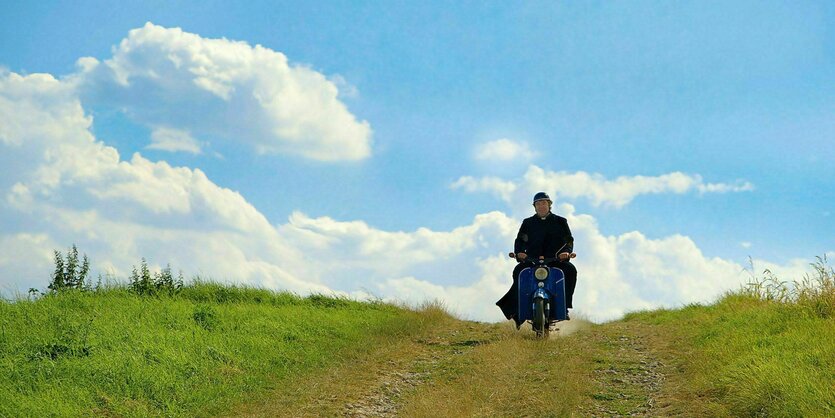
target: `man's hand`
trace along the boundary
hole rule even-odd
[[[527,254],[523,252],[520,252],[516,254],[516,257],[518,261],[523,261],[527,258]]]
[[[572,258],[576,257],[576,253],[573,253],[563,252],[558,254],[558,259],[561,261],[565,261],[571,258]]]

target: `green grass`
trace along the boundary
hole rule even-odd
[[[816,267],[818,277],[791,284],[781,282],[767,275],[744,290],[729,294],[711,306],[692,305],[682,309],[635,313],[628,315],[625,320],[655,325],[668,341],[668,350],[680,361],[681,374],[678,378],[683,392],[675,396],[684,402],[700,401],[705,411],[711,415],[750,416],[835,416],[835,296],[835,275],[821,261]]]
[[[222,413],[232,405],[256,400],[274,388],[316,372],[374,346],[376,340],[414,334],[424,328],[430,316],[382,303],[365,303],[316,295],[304,298],[287,293],[207,283],[198,283],[185,287],[178,296],[140,297],[119,286],[92,292],[69,291],[29,301],[0,302],[0,416],[68,416],[93,415],[146,416],[190,416]]]
[[[320,295],[305,297],[253,288],[197,282],[173,296],[139,296],[118,285],[90,291],[69,290],[31,300],[0,301],[0,416],[205,416],[250,411],[263,415],[287,413],[287,404],[305,408],[306,415],[338,414],[373,390],[384,390],[386,381],[411,373],[427,381],[406,386],[393,397],[404,416],[434,416],[440,411],[449,416],[515,416],[520,411],[534,410],[557,416],[625,414],[649,412],[666,416],[835,416],[835,275],[822,258],[815,266],[815,276],[789,285],[768,274],[741,291],[730,293],[713,305],[691,305],[681,309],[631,313],[620,321],[589,327],[569,336],[541,342],[506,325],[488,325],[455,320],[435,303],[413,310],[377,302],[366,303]],[[549,388],[540,397],[530,398],[531,384]]]

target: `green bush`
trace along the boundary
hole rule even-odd
[[[79,264],[79,256],[77,247],[74,243],[71,248],[67,253],[65,259],[59,251],[55,250],[54,255],[55,269],[52,275],[48,289],[54,293],[72,289],[87,290],[90,286],[85,282],[89,272],[89,261],[85,253],[83,257],[83,261]],[[30,289],[30,293],[33,294],[32,290],[37,289]]]
[[[159,272],[156,272],[152,275],[148,267],[145,258],[142,258],[139,270],[134,265],[131,275],[129,285],[129,289],[136,294],[148,296],[159,295],[173,295],[179,293],[183,287],[183,280],[181,271],[176,281],[172,275],[170,265],[168,265]]]

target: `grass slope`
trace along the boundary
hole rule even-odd
[[[670,412],[681,413],[699,411],[708,416],[835,416],[835,317],[818,315],[796,304],[768,301],[749,295],[733,294],[710,306],[692,306],[682,309],[629,314],[624,321],[650,325],[655,336],[654,345],[677,367],[677,371],[668,376],[676,390],[669,390],[667,395],[673,407]]]
[[[570,335],[546,340],[535,339],[529,331],[518,332],[506,324],[490,325],[451,321],[427,336],[401,343],[408,348],[399,350],[393,360],[383,361],[376,357],[358,363],[361,370],[375,370],[350,386],[358,399],[315,400],[307,411],[331,411],[326,415],[387,416],[634,416],[835,416],[835,275],[821,264],[814,280],[787,285],[771,277],[733,293],[708,306],[694,305],[679,309],[634,313],[621,320],[599,325],[590,325]],[[342,382],[358,375],[350,370],[343,370],[330,377]],[[260,409],[255,415],[268,416],[276,410]],[[339,392],[343,386],[336,385],[330,392]]]
[[[279,386],[290,384],[352,355],[374,348],[381,341],[410,335],[424,329],[430,317],[383,303],[363,303],[320,296],[301,298],[290,294],[208,284],[190,285],[177,297],[139,297],[121,288],[92,292],[69,292],[43,297],[33,301],[0,302],[0,416],[95,415],[143,416],[164,415],[194,416],[220,413],[233,404],[250,401]]]
[[[306,298],[260,290],[205,284],[188,286],[177,297],[139,297],[123,289],[59,294],[30,301],[0,303],[0,415],[46,415],[191,416],[195,415],[308,416],[784,416],[835,416],[835,275],[821,263],[816,281],[789,286],[772,278],[706,306],[694,305],[681,309],[631,313],[621,320],[599,325],[585,324],[581,329],[542,341],[527,330],[517,331],[508,324],[486,324],[456,320],[434,305],[418,312],[380,303],[366,303],[316,296]]]

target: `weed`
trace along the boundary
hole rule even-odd
[[[139,269],[135,266],[133,267],[128,288],[133,292],[139,295],[151,296],[156,295],[166,295],[171,296],[180,292],[183,287],[183,279],[181,271],[176,281],[172,274],[170,265],[168,265],[160,271],[156,272],[152,275],[149,269],[145,258],[142,258]]]
[[[812,263],[814,277],[806,274],[802,280],[797,284],[795,298],[797,304],[803,307],[817,317],[825,319],[835,317],[835,269],[829,266],[825,255],[822,257],[817,257],[817,261]]]
[[[55,250],[54,255],[55,269],[52,275],[50,283],[47,288],[54,292],[59,292],[70,289],[89,290],[85,283],[86,278],[89,272],[89,261],[85,253],[81,264],[79,264],[79,256],[77,247],[74,243],[71,248],[67,253],[65,260],[60,251]],[[33,289],[29,289],[31,294]]]
[[[326,308],[343,308],[347,306],[349,302],[343,298],[330,297],[320,294],[313,294],[307,297],[307,301],[314,306]]]
[[[809,313],[820,318],[832,318],[835,314],[835,270],[829,266],[826,255],[817,257],[817,261],[810,264],[813,270],[812,276],[807,272],[802,279],[789,282],[780,279],[768,269],[764,270],[761,277],[757,277],[753,272],[753,262],[749,260],[751,268],[748,273],[752,276],[745,287],[738,292],[740,295],[752,297],[763,301],[784,304],[792,304],[800,307]]]

